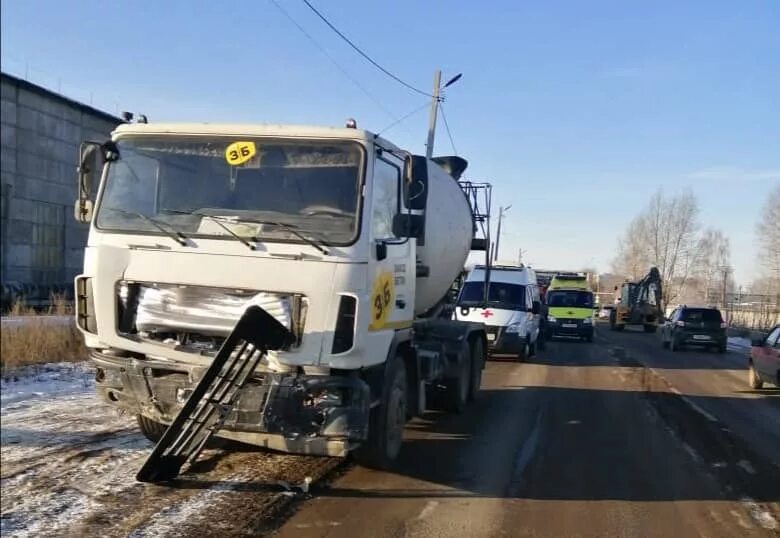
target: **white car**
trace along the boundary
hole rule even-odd
[[[598,318],[601,319],[608,319],[610,318],[610,314],[614,307],[613,305],[604,305],[599,309],[598,314]]]
[[[487,335],[490,351],[497,354],[511,354],[523,359],[535,353],[539,335],[539,312],[540,308],[539,289],[534,271],[528,267],[492,266],[490,273],[489,292],[485,303],[485,266],[476,266],[467,276],[459,294],[453,318],[458,320],[484,323],[487,327]]]

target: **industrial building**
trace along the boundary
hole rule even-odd
[[[4,308],[21,297],[30,304],[45,303],[52,293],[71,295],[73,277],[80,272],[88,229],[86,225],[77,223],[73,217],[73,206],[76,195],[76,168],[79,143],[85,139],[104,140],[122,119],[6,73],[2,73],[1,154],[1,268],[2,302]]]

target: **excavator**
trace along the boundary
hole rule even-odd
[[[620,286],[615,286],[616,298],[615,307],[610,314],[610,326],[612,330],[621,331],[628,325],[642,325],[645,332],[652,333],[657,331],[658,324],[663,320],[662,299],[662,279],[659,271],[656,267],[652,267],[646,276],[637,282],[626,281]]]

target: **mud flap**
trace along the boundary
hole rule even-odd
[[[211,436],[220,429],[232,409],[243,386],[269,349],[284,349],[290,346],[294,340],[292,333],[267,312],[256,306],[248,308],[222,346],[213,361],[172,423],[167,429],[138,473],[136,479],[142,482],[160,482],[170,480],[178,476],[184,464],[194,462]]]

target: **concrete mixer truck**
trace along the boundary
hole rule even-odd
[[[169,456],[178,439],[181,459],[192,455],[212,436],[293,453],[344,456],[351,451],[363,464],[382,468],[399,454],[405,422],[435,402],[457,413],[479,392],[487,345],[484,324],[447,319],[442,306],[471,249],[484,250],[489,241],[477,229],[489,230],[489,185],[459,180],[467,161],[456,157],[427,158],[410,154],[381,137],[353,126],[342,128],[255,125],[125,123],[116,128],[108,141],[86,142],[81,145],[75,218],[90,225],[82,274],[76,278],[76,319],[95,366],[97,391],[104,401],[135,415],[141,431]]]

